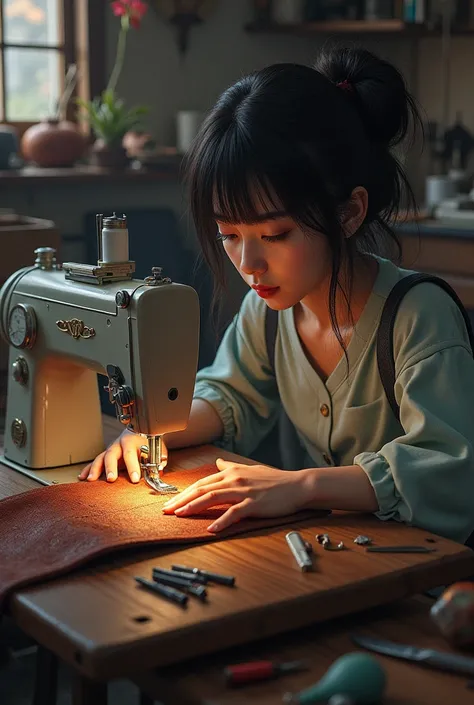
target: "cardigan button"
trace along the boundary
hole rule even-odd
[[[322,404],[320,407],[320,413],[321,413],[323,417],[328,417],[330,413],[330,412],[329,408],[327,404]]]

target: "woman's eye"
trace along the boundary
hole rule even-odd
[[[290,231],[286,231],[275,235],[267,236],[262,236],[262,239],[268,242],[273,241],[271,242],[281,241],[285,239],[290,233]],[[226,234],[218,232],[217,239],[223,242],[233,240],[239,237],[235,234]]]
[[[268,242],[282,241],[283,240],[289,235],[290,231],[287,231],[282,233],[270,236],[263,236],[263,239]]]

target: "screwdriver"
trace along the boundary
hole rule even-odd
[[[277,663],[267,660],[249,662],[227,666],[224,670],[225,681],[228,686],[238,686],[253,682],[268,680],[284,674],[304,670],[308,668],[307,664],[303,660],[281,663]]]

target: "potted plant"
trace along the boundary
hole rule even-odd
[[[76,84],[77,76],[77,69],[76,65],[70,65],[65,78],[65,88],[58,102],[55,114],[28,128],[23,135],[21,142],[21,151],[25,160],[44,168],[71,167],[85,154],[87,147],[87,141],[84,135],[80,131],[77,125],[67,119],[67,107]]]
[[[92,160],[96,165],[110,167],[124,166],[128,160],[127,154],[122,142],[126,133],[140,126],[143,115],[147,112],[147,108],[143,106],[128,108],[123,100],[117,96],[116,87],[123,67],[125,56],[127,35],[131,28],[139,29],[143,17],[147,10],[147,4],[141,0],[114,0],[111,4],[112,12],[121,19],[115,63],[106,88],[101,95],[90,101],[77,100],[83,110],[83,114],[89,123],[96,139],[92,148]]]

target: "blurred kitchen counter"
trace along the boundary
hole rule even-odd
[[[396,230],[402,244],[402,264],[407,268],[438,275],[446,280],[455,290],[474,320],[474,229],[458,228],[438,222],[434,220],[424,219],[416,221],[408,221],[399,224]]]

